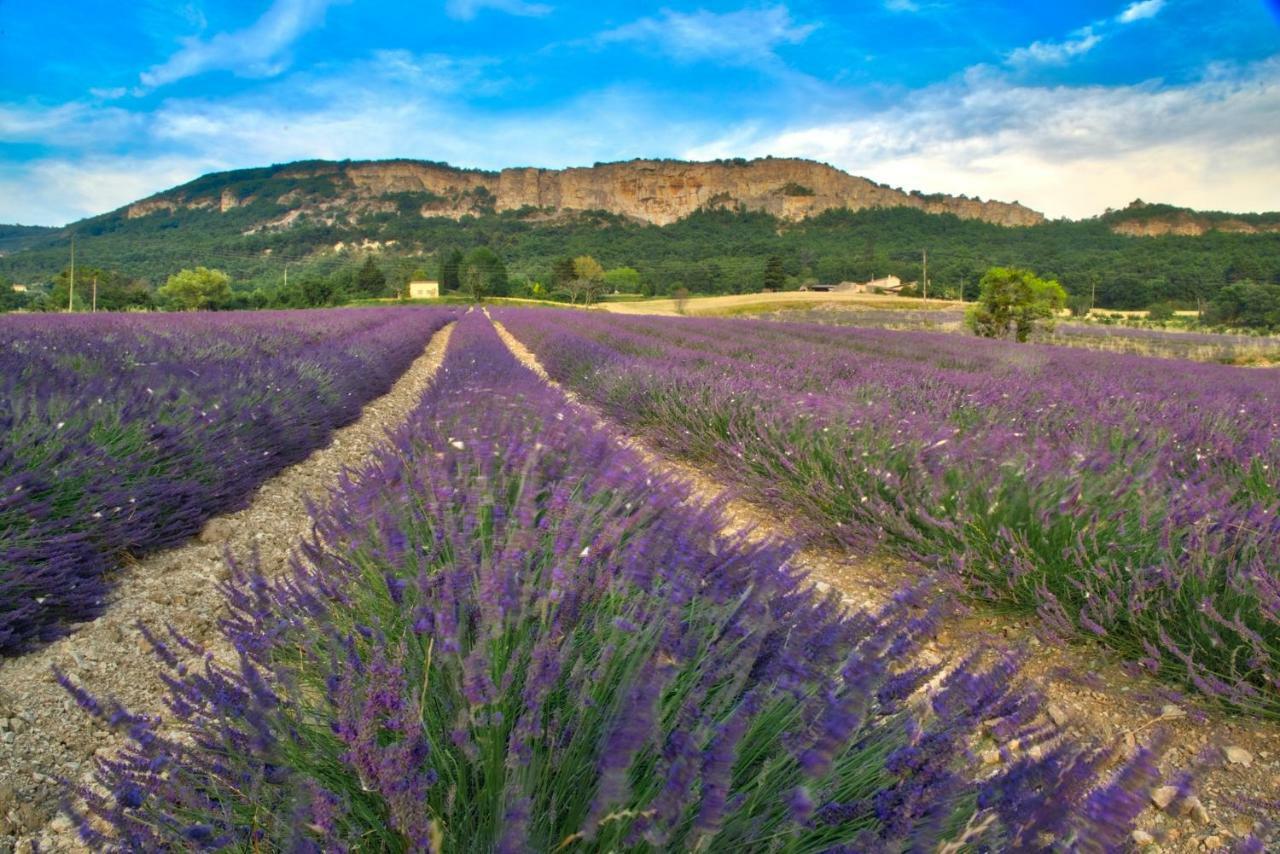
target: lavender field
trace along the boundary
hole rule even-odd
[[[587,412],[517,363],[481,312],[460,319],[443,364],[417,410],[379,453],[314,512],[315,534],[285,577],[267,578],[244,565],[228,587],[232,615],[221,631],[230,654],[190,667],[205,651],[183,637],[153,637],[156,653],[168,666],[170,720],[162,726],[60,678],[102,725],[128,733],[130,747],[102,762],[78,816],[84,840],[94,849],[472,851],[748,850],[753,851],[1048,850],[1116,850],[1124,846],[1157,778],[1153,753],[1141,748],[1126,759],[1057,737],[1033,695],[1011,687],[1016,661],[996,650],[978,649],[954,667],[917,665],[916,653],[940,613],[920,591],[907,590],[880,613],[850,613],[788,566],[790,545],[723,536],[717,509],[691,505],[688,490],[624,447]],[[998,743],[1009,761],[981,770],[974,747]]]
[[[1137,667],[1253,714],[1280,716],[1280,486],[1280,374],[935,334],[797,324],[557,314],[507,308],[495,316],[541,360],[550,375],[666,451],[708,466],[796,524],[798,531],[869,552],[887,546],[987,607],[1035,615],[1051,639],[1092,638],[1121,652]]]
[[[406,401],[388,438],[309,506],[309,537],[271,571],[249,551],[228,555],[231,576],[214,590],[225,618],[198,638],[153,624],[138,627],[157,660],[157,710],[125,706],[63,657],[50,660],[61,691],[117,741],[63,797],[81,841],[93,850],[492,851],[742,850],[795,851],[1124,850],[1158,786],[1189,804],[1194,780],[1155,730],[1123,749],[1061,726],[1039,691],[1018,678],[1023,656],[980,639],[942,660],[929,652],[952,613],[938,583],[991,611],[1033,614],[1048,639],[1096,638],[1152,674],[1256,717],[1277,717],[1280,592],[1276,576],[1279,378],[1263,372],[920,333],[732,320],[691,320],[507,308],[492,313],[581,404],[516,360],[484,312],[409,308],[151,318],[16,318],[2,327],[7,389],[1,579],[10,655],[28,651],[102,611],[119,560],[190,538],[211,515],[245,504],[256,485],[317,447],[401,375],[438,330],[443,360]],[[835,588],[823,593],[795,566],[799,549],[814,541],[903,555],[920,574],[877,611],[851,609]],[[663,455],[682,458],[774,510],[789,535],[729,534],[724,508],[662,468]],[[631,449],[622,434],[639,434],[660,456]],[[1261,851],[1249,828],[1239,833],[1241,851]]]
[[[1098,321],[1059,320],[1052,329],[1039,330],[1034,337],[1037,342],[1112,352],[1234,365],[1264,366],[1280,363],[1280,339],[1273,335],[1253,335],[1236,332],[1189,331],[1122,325],[1104,316]],[[962,308],[954,306],[927,310],[858,308],[848,307],[780,311],[760,316],[767,319],[787,323],[811,323],[879,329],[949,332],[968,335]]]
[[[0,646],[4,656],[64,634],[73,623],[96,616],[108,595],[110,574],[128,557],[172,545],[193,536],[209,517],[241,506],[261,482],[326,442],[332,431],[357,417],[363,403],[384,392],[450,316],[445,312],[382,310],[166,316],[129,315],[6,317],[0,321]]]

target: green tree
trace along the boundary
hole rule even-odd
[[[1243,281],[1225,286],[1211,302],[1205,319],[1208,323],[1259,329],[1280,328],[1280,286]]]
[[[574,263],[574,258],[565,256],[554,259],[552,267],[551,282],[554,287],[562,287],[575,278]]]
[[[1071,294],[1067,300],[1067,306],[1070,312],[1073,317],[1086,317],[1091,309],[1091,297],[1087,294]]]
[[[672,292],[675,310],[677,314],[684,315],[687,307],[687,303],[689,299],[690,293],[683,285],[679,285]]]
[[[765,264],[763,288],[767,291],[782,291],[786,285],[786,276],[783,266],[782,260],[779,256],[773,255],[768,257]]]
[[[561,289],[569,295],[571,303],[576,303],[580,296],[585,304],[591,304],[604,288],[604,270],[601,264],[592,257],[583,255],[578,257],[573,260],[574,275],[571,279],[561,285]]]
[[[10,311],[27,308],[31,300],[29,293],[14,291],[12,281],[0,274],[0,312]]]
[[[324,276],[316,274],[312,274],[301,277],[298,287],[302,305],[309,307],[320,307],[332,304],[338,291],[334,278]]]
[[[467,264],[463,266],[462,281],[462,290],[471,297],[473,302],[480,302],[489,292],[489,284],[487,272],[479,266]]]
[[[508,296],[508,274],[504,263],[498,255],[490,248],[482,246],[469,251],[462,262],[464,280],[462,289],[472,294],[471,286],[465,281],[466,269],[475,268],[481,272],[484,285],[484,296]]]
[[[573,261],[574,277],[580,279],[598,279],[602,280],[604,276],[604,270],[601,264],[595,259],[588,255],[576,257]]]
[[[1229,284],[1244,282],[1261,282],[1266,280],[1266,271],[1263,264],[1259,258],[1252,256],[1236,256],[1224,271],[1224,279]]]
[[[371,254],[366,256],[365,261],[355,276],[354,286],[355,292],[361,296],[373,298],[385,296],[386,290],[386,275]]]
[[[1025,342],[1039,324],[1051,329],[1056,311],[1064,307],[1066,300],[1066,293],[1057,281],[1040,279],[1032,272],[1026,269],[993,267],[982,277],[979,301],[967,312],[966,322],[975,333],[984,337],[1000,338],[1008,336],[1012,332],[1018,341]]]
[[[444,252],[441,259],[440,284],[442,291],[456,291],[461,289],[461,270],[463,262],[463,253],[457,249],[449,249]]]
[[[118,311],[133,308],[150,308],[152,304],[150,289],[145,281],[132,278],[116,271],[86,266],[78,266],[75,273],[74,300],[76,310],[88,310],[93,307],[95,284],[97,296],[96,305],[98,311]],[[53,282],[53,286],[45,300],[45,307],[50,310],[66,310],[71,283],[69,268],[61,271]]]
[[[641,289],[641,274],[632,267],[620,267],[608,270],[604,274],[604,281],[607,289],[620,293],[639,293]]]
[[[167,308],[179,310],[202,310],[219,308],[231,300],[230,277],[222,271],[201,266],[194,269],[184,269],[168,278],[165,285],[158,290],[157,297],[161,304]]]

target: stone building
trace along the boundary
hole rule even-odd
[[[408,285],[410,299],[421,299],[438,298],[440,295],[440,286],[438,281],[424,280],[410,281]]]

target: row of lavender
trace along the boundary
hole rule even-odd
[[[1051,332],[1037,332],[1035,340],[1041,343],[1061,344],[1165,358],[1181,358],[1226,364],[1272,363],[1280,359],[1280,337],[1231,333],[1192,332],[1175,329],[1137,327],[1093,322],[1060,321]],[[925,331],[946,331],[970,335],[964,324],[964,312],[960,309],[943,308],[926,310],[910,309],[881,309],[849,307],[777,311],[764,317],[768,319],[789,322],[817,323],[870,328]]]
[[[447,319],[446,313],[394,310],[170,316],[12,317],[0,321],[0,656],[58,636],[71,622],[94,617],[107,593],[106,577],[123,557],[175,544],[193,535],[210,516],[239,507],[262,481],[324,443],[335,428],[355,419],[364,402],[386,391]]]
[[[847,615],[834,599],[820,599],[787,564],[787,548],[722,537],[715,509],[693,509],[683,486],[647,469],[641,459],[601,434],[594,420],[515,362],[483,315],[473,311],[459,322],[438,378],[406,425],[363,471],[337,488],[289,577],[273,580],[239,570],[228,588],[234,615],[223,625],[240,663],[189,668],[181,661],[201,651],[179,637],[154,643],[171,672],[173,728],[168,731],[68,685],[85,708],[132,735],[128,752],[103,764],[81,830],[93,848],[331,851],[469,851],[662,850],[841,851],[944,850],[1118,850],[1155,779],[1151,755],[1144,750],[1100,780],[1104,756],[1062,744],[1042,725],[1036,699],[1010,690],[1010,660],[984,651],[948,674],[910,664],[936,614],[907,593],[882,613]],[[971,749],[996,742],[1007,760],[995,774],[976,768]]]
[[[1086,635],[1122,651],[1139,666],[1260,714],[1280,715],[1280,494],[1280,374],[930,334],[722,320],[672,320],[553,314],[507,309],[499,318],[541,358],[549,373],[671,451],[715,464],[724,475],[827,535],[858,547],[887,542],[959,583],[976,599],[1034,612],[1057,637]]]

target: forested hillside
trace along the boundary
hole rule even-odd
[[[767,258],[780,256],[790,286],[897,275],[907,282],[920,279],[922,251],[927,249],[931,295],[974,295],[981,273],[993,265],[1024,266],[1061,281],[1070,293],[1087,294],[1095,288],[1098,306],[1133,309],[1164,301],[1188,303],[1210,298],[1233,281],[1280,282],[1280,232],[1240,233],[1211,230],[1197,236],[1132,237],[1113,230],[1125,211],[1079,222],[1055,221],[1029,227],[1010,227],[905,208],[830,211],[795,223],[765,213],[722,209],[702,211],[668,226],[649,225],[606,213],[568,214],[539,209],[497,212],[481,198],[474,200],[477,213],[456,218],[421,214],[440,197],[430,191],[387,194],[360,214],[322,209],[330,185],[317,179],[263,189],[265,183],[286,181],[266,170],[247,170],[238,183],[208,183],[208,205],[155,209],[132,218],[126,209],[86,220],[63,229],[12,233],[23,247],[0,258],[0,274],[16,282],[52,282],[70,263],[70,236],[75,233],[78,263],[140,279],[155,287],[180,268],[202,265],[227,271],[237,292],[275,291],[288,276],[327,276],[356,267],[373,252],[393,285],[416,271],[438,276],[440,259],[450,250],[488,246],[505,261],[513,282],[551,282],[556,259],[591,254],[607,268],[625,266],[639,270],[644,291],[662,294],[683,287],[698,294],[760,290]]]

